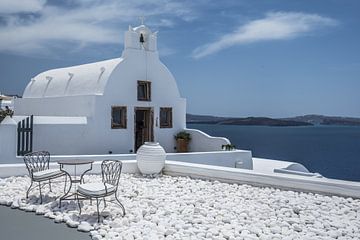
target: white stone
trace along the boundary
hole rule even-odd
[[[302,230],[302,229],[299,225],[295,224],[293,226],[294,231],[299,232],[303,231]]]
[[[121,180],[123,185],[132,187],[122,189],[121,197],[128,214],[122,218],[120,208],[110,203],[107,209],[110,215],[99,224],[97,223],[96,206],[84,200],[83,212],[79,218],[77,209],[74,210],[71,203],[60,209],[54,204],[50,202],[42,205],[30,199],[21,203],[20,209],[35,209],[37,213],[44,213],[45,217],[61,220],[71,227],[78,227],[79,231],[90,231],[93,239],[182,239],[287,239],[357,239],[360,225],[358,219],[358,211],[360,200],[356,199],[349,202],[343,198],[329,198],[319,195],[303,194],[266,188],[259,188],[243,185],[216,183],[209,181],[193,180],[189,178],[161,176],[156,179],[134,177],[124,173]],[[6,189],[0,187],[0,199],[13,203],[24,197],[23,182],[28,177],[14,177],[10,180],[4,180],[9,185]],[[54,195],[61,195],[63,190],[61,185],[53,184]],[[101,176],[91,176],[88,181],[99,181]],[[136,198],[129,196],[134,189],[138,190]],[[294,213],[294,205],[301,209],[299,214]],[[207,212],[205,216],[198,213],[203,211]],[[200,203],[199,198],[206,199]],[[144,211],[146,218],[141,217]],[[291,213],[291,217],[287,217],[287,213]],[[344,211],[344,203],[347,209]]]
[[[103,239],[101,235],[94,235],[93,237],[92,235],[92,240],[99,240]]]
[[[50,211],[44,206],[39,206],[36,210],[35,214],[36,213],[38,215],[43,215],[48,212]]]
[[[164,234],[165,236],[172,235],[176,232],[175,231],[174,229],[167,229]]]
[[[301,210],[298,206],[294,206],[293,208],[293,212],[296,214],[299,214]]]
[[[16,209],[14,208],[19,208],[21,204],[21,198],[17,198],[13,200],[15,201],[12,202],[11,208]]]
[[[103,237],[105,237],[105,236],[107,233],[107,231],[103,229],[102,229],[97,232]]]
[[[27,205],[29,206],[25,206],[24,209],[26,212],[32,212],[36,210],[35,206],[33,205]]]
[[[88,232],[94,229],[93,225],[92,227],[88,222],[83,222],[85,221],[81,222],[78,226],[77,230],[80,231],[84,232]]]
[[[78,227],[80,223],[76,221],[71,220],[67,220],[69,221],[66,221],[67,226],[71,227],[72,228],[77,228]]]
[[[63,222],[63,216],[61,215],[57,215],[54,220],[55,223],[59,223]]]

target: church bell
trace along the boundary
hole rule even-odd
[[[145,42],[143,34],[141,32],[140,37],[140,42],[143,43]]]

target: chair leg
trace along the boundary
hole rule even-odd
[[[78,203],[79,211],[79,215],[81,215],[81,206],[79,196],[80,195],[76,194],[77,201]]]
[[[28,198],[29,194],[30,191],[33,184],[33,182],[31,179],[31,183],[26,193],[26,198]]]
[[[125,209],[123,205],[119,200],[116,193],[115,194],[115,198],[117,201],[120,207],[122,208],[123,212],[123,216],[125,216],[126,212],[125,214]]]
[[[97,204],[97,210],[98,220],[98,224],[100,222],[100,218],[99,209],[99,200],[100,199],[96,198]]]
[[[42,198],[41,187],[41,183],[39,181],[39,186],[40,198],[41,202],[40,202],[42,205]]]
[[[66,193],[67,179],[67,175],[65,173],[65,180],[64,189],[64,193]]]
[[[69,182],[70,185],[69,188],[63,196],[61,197],[60,198],[59,205],[61,209],[62,204],[62,200],[65,200],[68,196],[68,195],[72,188],[72,184],[71,179],[69,176],[70,181]],[[66,190],[65,187],[64,190]]]
[[[51,185],[51,181],[49,179],[49,186],[50,192],[52,192]]]

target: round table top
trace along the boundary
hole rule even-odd
[[[89,164],[94,162],[94,160],[84,159],[65,159],[61,160],[58,160],[57,162],[58,164],[67,165],[74,165]]]

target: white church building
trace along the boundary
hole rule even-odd
[[[28,138],[17,133],[18,123],[23,120],[29,122],[29,116],[33,115],[33,135],[32,150],[47,150],[53,155],[61,155],[132,154],[146,141],[155,141],[160,143],[167,153],[176,152],[174,135],[181,131],[185,130],[191,134],[192,139],[189,146],[190,152],[199,152],[220,151],[222,145],[231,143],[226,138],[212,137],[198,130],[186,129],[186,99],[182,98],[175,79],[167,67],[160,61],[157,46],[157,32],[153,33],[147,26],[141,25],[135,28],[129,27],[125,34],[124,47],[122,57],[93,63],[45,71],[32,78],[25,89],[22,98],[14,99],[14,118],[7,117],[0,125],[0,151],[10,156],[16,156],[16,148],[25,143],[22,138]]]

